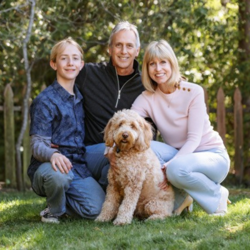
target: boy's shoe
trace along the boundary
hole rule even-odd
[[[40,215],[41,217],[41,221],[45,223],[54,223],[59,224],[60,222],[58,216],[56,216],[50,213],[50,211],[48,207],[46,208],[42,211],[41,211]]]
[[[50,212],[49,208],[47,206],[45,209],[40,212],[40,215],[41,217]]]

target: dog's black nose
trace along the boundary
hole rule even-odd
[[[128,136],[129,136],[127,132],[124,132],[122,135],[124,139],[128,138]]]

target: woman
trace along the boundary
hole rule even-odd
[[[186,191],[208,214],[223,215],[227,212],[228,190],[219,184],[224,180],[228,173],[230,165],[229,157],[222,140],[218,133],[213,130],[207,115],[203,89],[198,85],[186,81],[182,78],[180,73],[177,59],[170,45],[164,40],[151,42],[146,49],[143,61],[142,72],[142,81],[146,90],[135,101],[131,108],[144,117],[151,117],[160,132],[163,139],[166,144],[172,146],[176,151],[175,156],[164,164],[166,178],[171,184],[177,188],[175,193]],[[187,203],[188,207],[191,202]]]

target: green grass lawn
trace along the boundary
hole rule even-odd
[[[186,214],[176,217],[172,217],[162,221],[141,221],[134,219],[131,225],[117,227],[110,223],[97,223],[93,221],[78,219],[65,219],[59,224],[45,224],[40,221],[39,212],[45,208],[45,199],[37,196],[31,191],[24,193],[0,191],[0,249],[57,249],[59,250],[70,249],[170,249],[179,250],[192,249],[225,249],[229,250],[250,249],[250,189],[229,188],[232,203],[228,208],[228,214],[223,217],[208,216],[197,204],[194,204],[194,211],[190,214]]]

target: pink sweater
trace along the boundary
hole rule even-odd
[[[204,99],[204,92],[202,87],[196,84],[182,81],[179,89],[176,89],[172,94],[164,94],[158,87],[155,93],[144,91],[134,102],[131,109],[136,111],[143,117],[151,117],[160,132],[164,142],[173,147],[179,149],[178,155],[186,154],[202,150],[206,150],[214,148],[225,148],[222,140],[218,133],[214,130],[210,123],[208,115],[206,111],[206,107]]]

